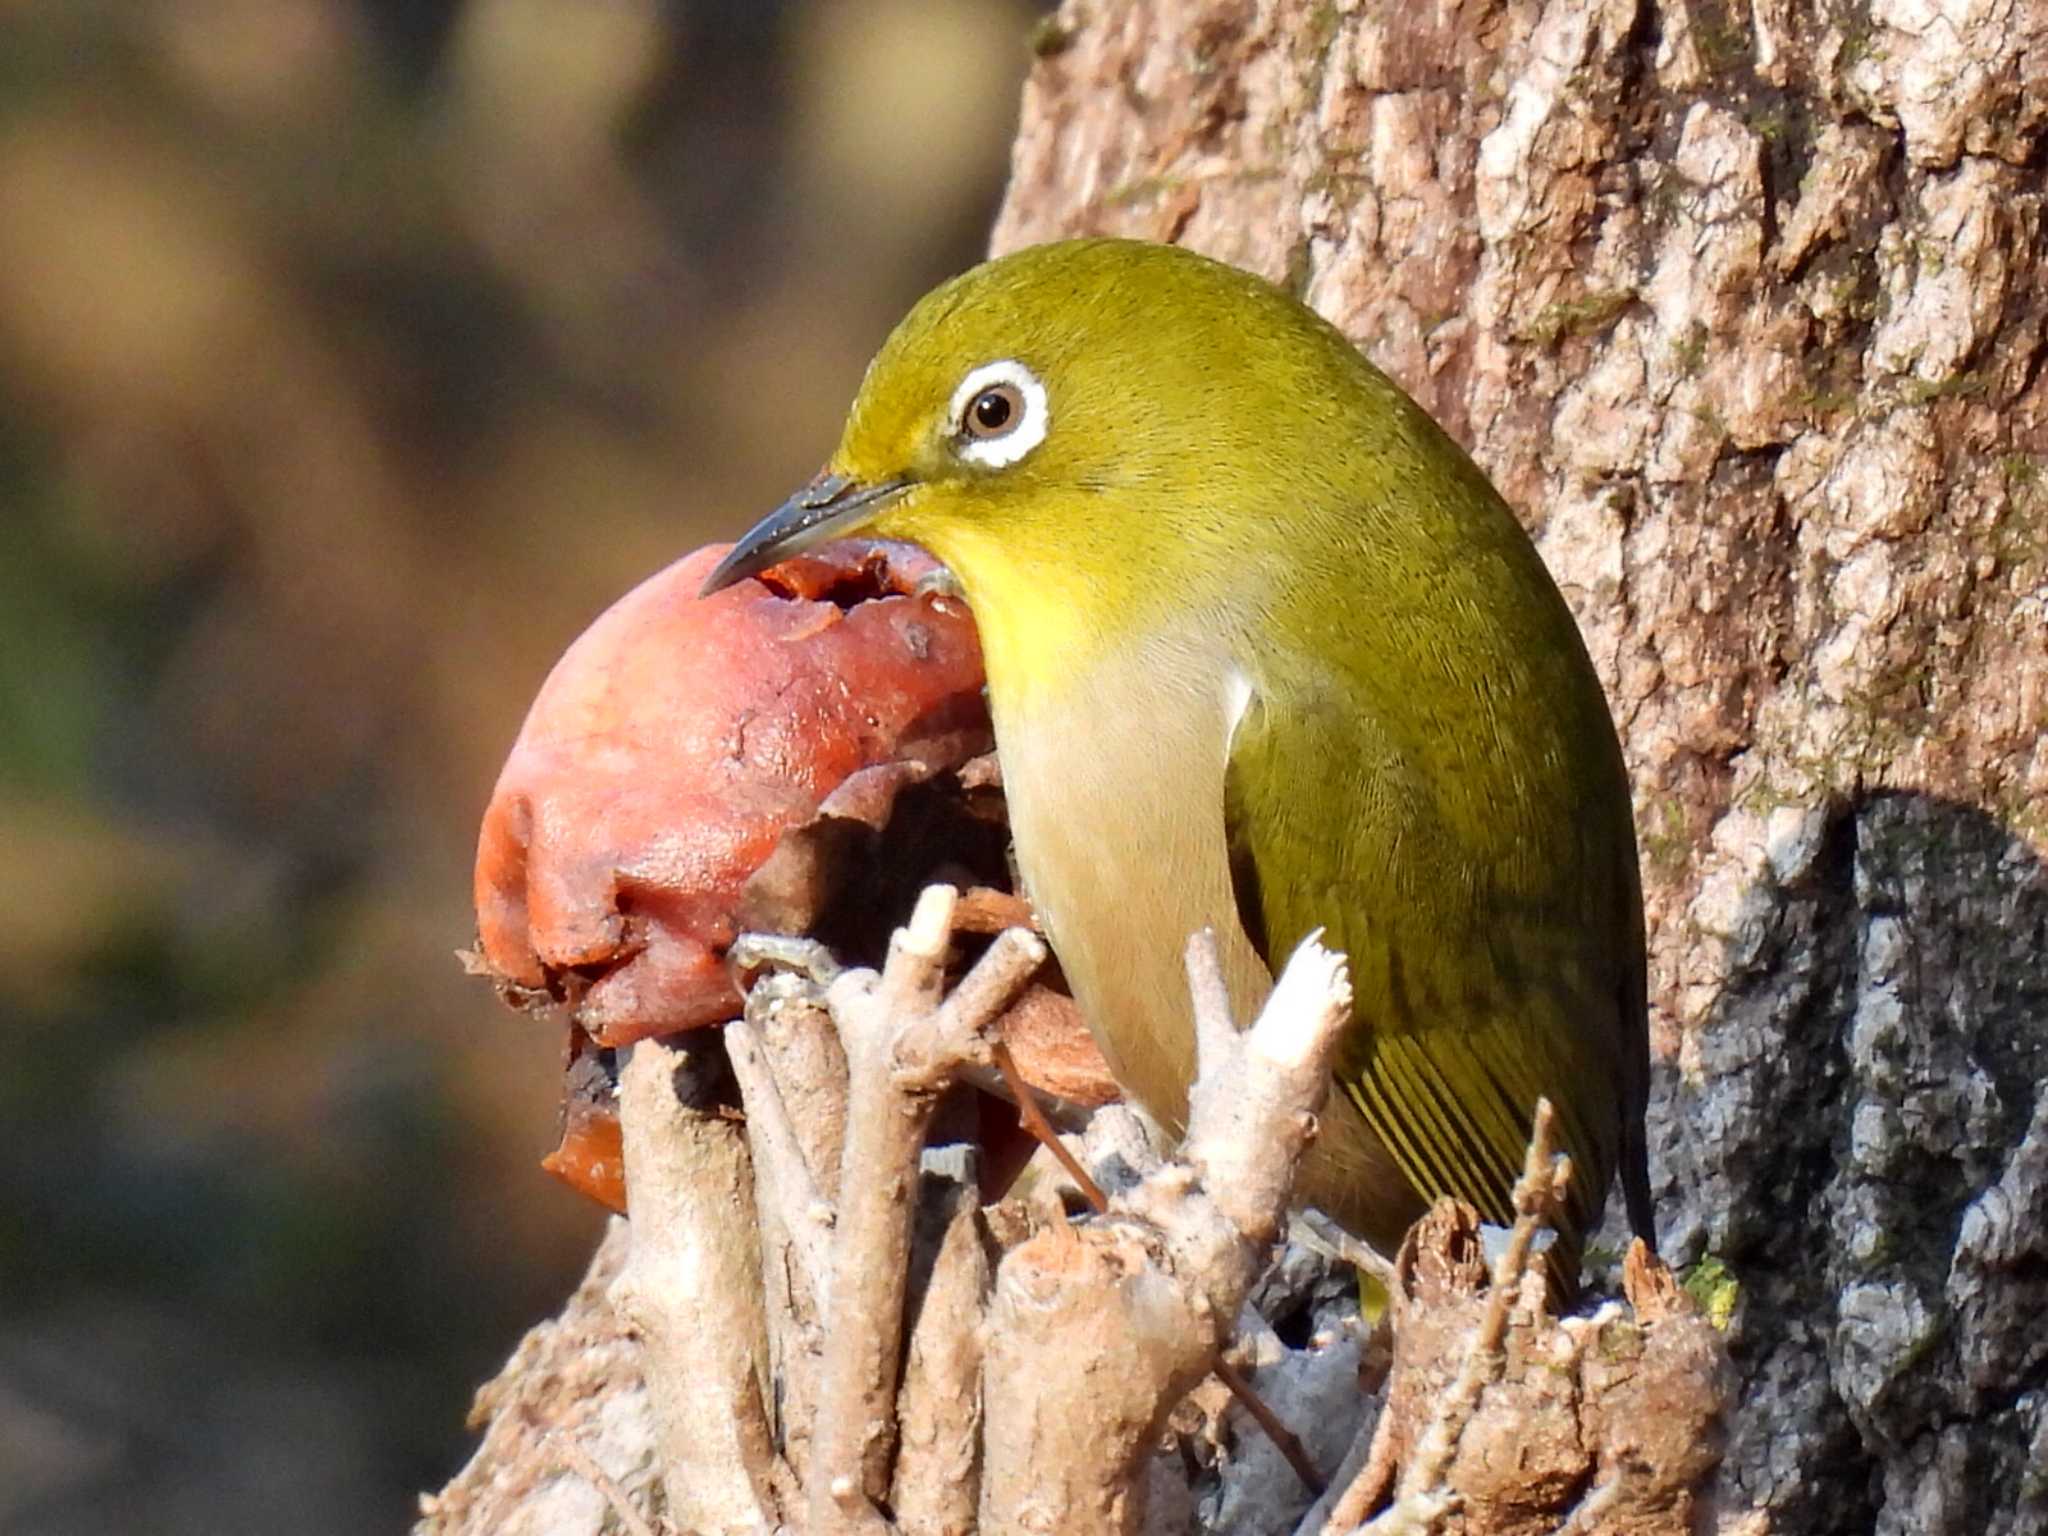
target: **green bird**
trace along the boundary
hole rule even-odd
[[[1234,1007],[1250,1019],[1293,949],[1317,928],[1348,957],[1355,999],[1332,1094],[1297,1193],[1385,1254],[1438,1196],[1456,1196],[1506,1224],[1538,1097],[1549,1097],[1575,1170],[1552,1267],[1569,1285],[1618,1167],[1635,1231],[1653,1232],[1643,1125],[1648,1072],[1644,932],[1628,782],[1616,734],[1581,635],[1531,542],[1484,474],[1430,417],[1313,311],[1263,280],[1175,247],[1095,238],[1028,248],[951,279],[915,305],[872,361],[827,469],[743,538],[706,583],[712,592],[828,537],[860,530],[924,545],[953,571],[978,623],[1018,864],[1076,998],[1121,1086],[1173,1135],[1183,1132],[1195,1049],[1182,949],[1193,930],[1215,930]]]

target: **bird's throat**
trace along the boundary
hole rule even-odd
[[[973,612],[981,641],[991,698],[998,716],[1030,714],[1089,673],[1121,642],[1128,643],[1134,617],[1099,577],[1088,575],[1056,551],[1021,548],[1013,536],[998,538],[971,527],[952,526],[940,529],[905,531],[904,536],[927,547],[953,571]]]

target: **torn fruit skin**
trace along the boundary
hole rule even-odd
[[[858,768],[908,757],[946,768],[987,747],[979,648],[963,607],[907,595],[932,560],[904,546],[837,544],[705,600],[694,594],[721,551],[702,549],[648,580],[612,607],[573,644],[546,680],[511,751],[483,821],[474,882],[481,949],[491,971],[512,984],[573,996],[577,1019],[598,1044],[609,1047],[729,1018],[739,1005],[722,956],[736,932],[743,886],[790,829]]]
[[[572,1024],[568,1027],[558,1147],[542,1159],[541,1168],[573,1189],[619,1215],[627,1214],[622,1131],[616,1105],[616,1074],[609,1053],[596,1046],[580,1028]]]
[[[858,954],[865,940],[848,927],[849,913],[893,923],[892,904],[930,877],[933,860],[953,860],[1001,885],[1007,836],[985,757],[992,743],[973,619],[957,600],[915,591],[937,562],[914,547],[871,540],[828,544],[705,599],[696,593],[726,548],[713,545],[689,555],[629,592],[571,645],[539,690],[482,819],[474,883],[481,968],[518,1007],[566,1008],[570,1028],[561,1144],[544,1166],[598,1202],[622,1210],[624,1193],[608,1084],[614,1048],[736,1017],[742,1004],[724,957],[738,932],[764,928],[825,938]],[[1053,1093],[1101,1098],[1113,1087],[1068,998],[1036,989],[1018,1048],[1028,1078],[1043,1042]]]

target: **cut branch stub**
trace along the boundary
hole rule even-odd
[[[632,1205],[632,1247],[611,1297],[644,1338],[647,1387],[655,1404],[670,1516],[679,1528],[712,1536],[761,1530],[776,1523],[775,1455],[765,1408],[766,1336],[752,1174],[738,1122],[677,1089],[704,1071],[704,1056],[648,1041],[636,1047],[622,1074],[622,1127]]]
[[[1002,934],[949,999],[940,1000],[956,893],[948,886],[927,889],[907,926],[895,935],[884,972],[851,971],[834,982],[827,997],[849,1060],[849,1107],[832,1269],[833,1322],[827,1340],[808,1491],[813,1532],[874,1531],[885,1525],[875,1505],[888,1491],[919,1156],[938,1094],[970,1065],[988,1063],[993,1021],[1045,956],[1041,941],[1017,929]]]
[[[1446,1536],[1551,1536],[1560,1531],[1693,1536],[1703,1516],[1702,1490],[1720,1455],[1729,1370],[1722,1342],[1646,1248],[1637,1243],[1626,1268],[1630,1310],[1610,1301],[1588,1316],[1554,1318],[1533,1243],[1509,1239],[1489,1272],[1477,1213],[1458,1201],[1439,1202],[1409,1234],[1397,1264],[1394,1366],[1368,1458],[1326,1523],[1304,1528],[1304,1536],[1436,1532]],[[1525,1222],[1555,1189],[1558,1169],[1539,1128],[1527,1158]],[[1393,1495],[1376,1519],[1365,1517]]]
[[[1241,1033],[1232,1026],[1213,979],[1213,947],[1198,936],[1190,951],[1190,978],[1200,1018],[1202,1063],[1181,1155],[1110,1198],[1108,1216],[1078,1228],[1060,1220],[1011,1251],[998,1270],[984,1371],[985,1467],[980,1527],[985,1530],[1125,1534],[1140,1528],[1144,1463],[1173,1407],[1211,1370],[1284,1217],[1296,1168],[1328,1088],[1328,1055],[1350,1009],[1343,962],[1311,939],[1293,957],[1256,1025]]]

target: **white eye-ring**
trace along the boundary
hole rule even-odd
[[[1035,373],[1014,358],[984,364],[970,372],[955,391],[948,409],[961,458],[993,469],[1015,464],[1044,440],[1050,425],[1047,392]]]

